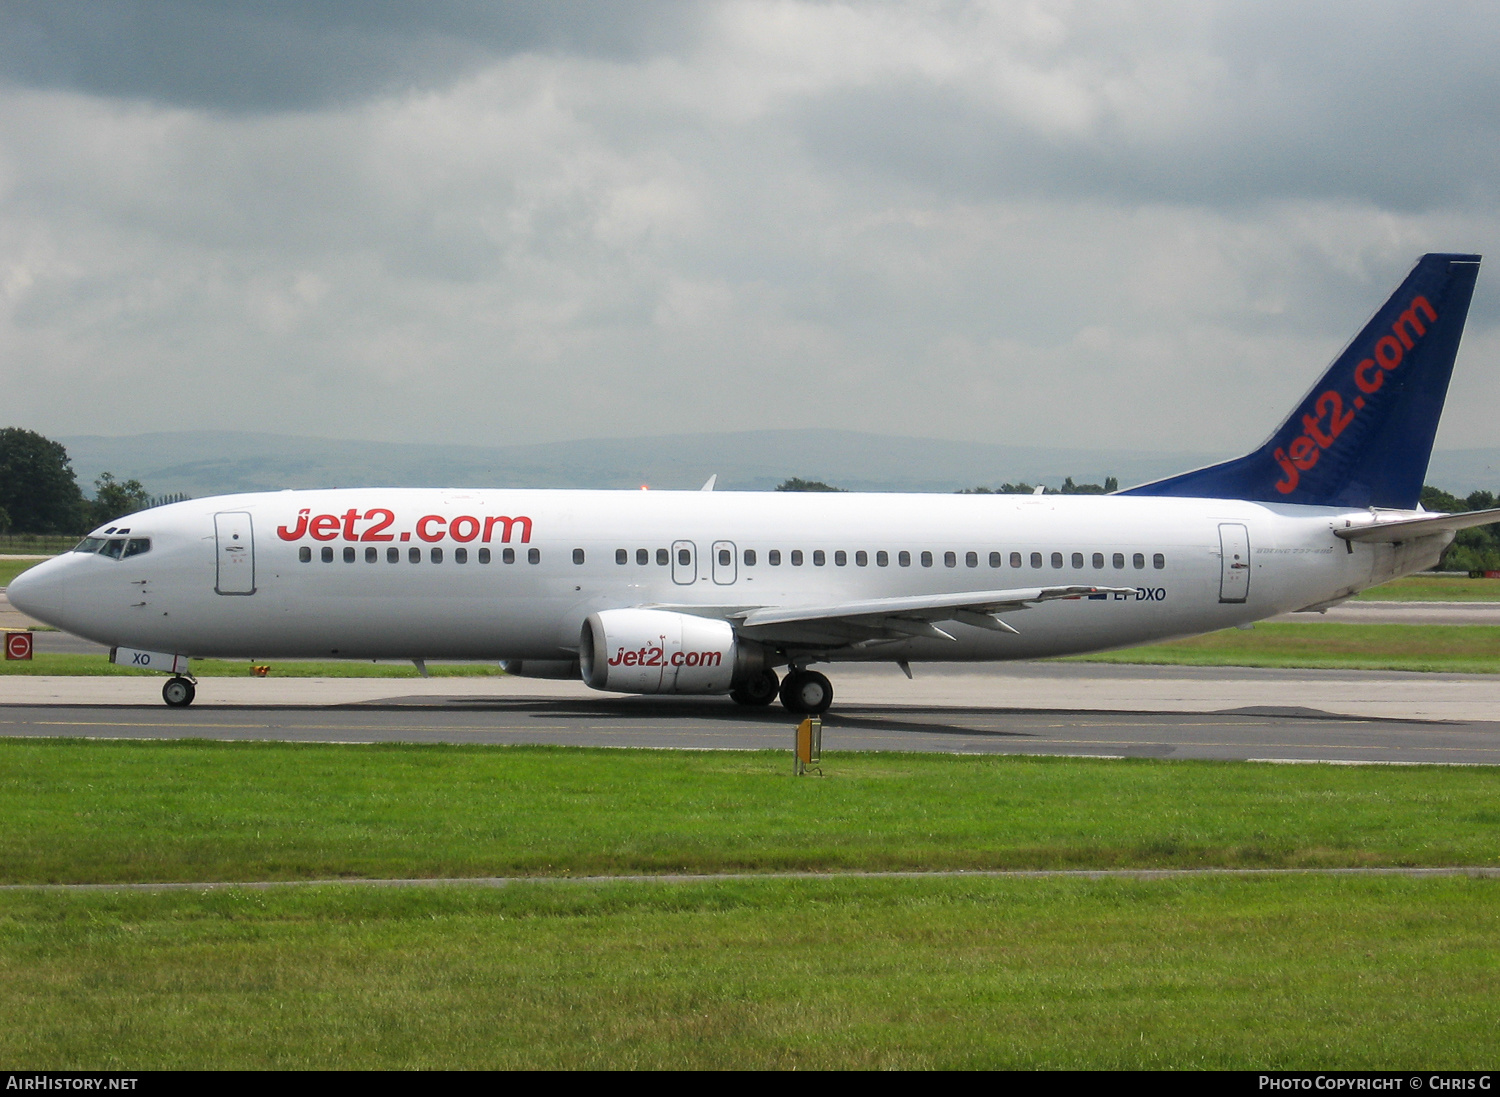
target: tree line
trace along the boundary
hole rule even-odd
[[[137,479],[118,480],[108,471],[96,479],[93,499],[84,497],[64,446],[33,431],[12,427],[0,429],[0,533],[77,536],[119,517],[155,506],[187,499],[186,495],[152,496]]]

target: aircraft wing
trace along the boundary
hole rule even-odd
[[[1441,514],[1367,524],[1334,530],[1335,535],[1349,541],[1384,543],[1399,543],[1419,538],[1500,522],[1500,508],[1462,513]]]
[[[866,600],[820,605],[756,607],[737,609],[726,616],[749,638],[781,643],[835,646],[926,637],[953,640],[953,636],[937,627],[934,622],[951,620],[994,631],[1018,633],[996,615],[1023,609],[1042,602],[1118,593],[1133,593],[1134,588],[1068,585]]]

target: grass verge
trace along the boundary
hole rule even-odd
[[[1371,588],[1355,596],[1359,600],[1392,601],[1500,601],[1500,580],[1483,579],[1425,574],[1408,576]]]
[[[807,870],[1122,867],[1439,865],[1500,863],[1500,768],[1276,767],[1246,763],[1174,762],[882,753],[825,754],[826,779],[793,779],[783,752],[695,752],[527,747],[0,739],[0,882],[118,882]]]
[[[0,555],[0,588],[6,587],[16,576],[34,566],[42,561],[11,559]]]
[[[162,678],[160,673],[111,664],[106,655],[38,653],[32,659],[0,662],[0,675],[37,676],[141,676]],[[416,678],[420,676],[412,664],[347,660],[300,662],[270,662],[267,676],[277,678]],[[246,661],[194,659],[190,666],[195,677],[251,677],[253,663]],[[458,664],[427,664],[431,677],[503,677],[504,673],[496,663],[462,663]]]
[[[1250,630],[1231,629],[1168,643],[1086,655],[1067,657],[1067,661],[1194,666],[1237,666],[1279,668],[1361,669],[1500,674],[1500,626],[1355,625],[1330,623],[1260,623]]]
[[[1500,949],[1500,881],[1470,880],[1297,878],[1087,882],[1082,880],[748,881],[686,885],[526,885],[503,889],[323,889],[275,893],[229,890],[198,894],[3,894],[0,903],[0,1059],[58,1069],[307,1068],[983,1068],[1488,1069],[1500,1054],[1493,990]]]

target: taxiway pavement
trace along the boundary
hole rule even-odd
[[[918,666],[915,682],[886,667],[832,668],[838,698],[824,728],[824,750],[896,750],[1359,763],[1500,764],[1500,679],[1490,676],[1044,664]],[[403,742],[573,745],[694,749],[789,749],[794,721],[778,707],[751,711],[719,698],[652,698],[598,694],[579,683],[513,679],[202,679],[194,707],[174,711],[161,704],[155,678],[10,677],[0,680],[0,736],[256,739],[344,743]]]

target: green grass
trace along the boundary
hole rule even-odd
[[[1500,601],[1500,580],[1418,574],[1398,579],[1362,592],[1355,597],[1359,600],[1397,601]]]
[[[1494,988],[1500,969],[1500,880],[1298,876],[1132,880],[942,878],[882,880],[847,877],[677,883],[532,882],[504,887],[221,889],[163,893],[0,891],[0,1059],[29,1069],[678,1067],[874,1068],[1029,1067],[1433,1070],[1488,1067],[1500,1052]],[[1500,861],[1500,768],[1344,767],[908,754],[825,754],[826,779],[792,779],[787,753],[20,739],[0,739],[0,875],[7,881],[230,880],[803,869],[1484,864]]]
[[[0,555],[0,587],[6,587],[20,573],[34,566],[42,561],[9,559]]]
[[[825,754],[826,779],[792,779],[789,752],[690,752],[524,747],[0,739],[0,882],[115,882],[804,870],[1500,864],[1500,767],[1278,767],[1252,764],[869,753]]]
[[[0,906],[0,1059],[31,1069],[332,1068],[977,1068],[1489,1069],[1500,1055],[1494,988],[1500,954],[1500,880],[1279,878],[1093,882],[1077,880],[749,881],[686,885],[527,885],[500,890],[319,888],[292,893],[237,890],[181,894],[3,894]]]
[[[0,661],[0,675],[34,676],[41,675],[74,676],[162,676],[156,672],[111,664],[105,654],[37,653],[28,661]],[[269,666],[268,678],[419,678],[419,674],[412,664],[347,660],[299,662],[270,661],[259,665]],[[190,663],[194,677],[250,677],[255,664],[250,661],[195,659]],[[427,667],[431,677],[503,677],[504,673],[496,663],[435,664]]]
[[[1250,630],[1230,629],[1168,643],[1071,657],[1067,661],[1168,665],[1393,670],[1462,673],[1500,673],[1500,626],[1351,625],[1338,623],[1260,623]]]

